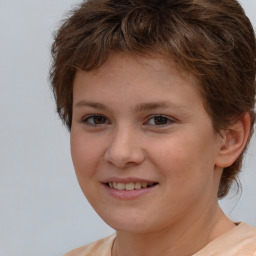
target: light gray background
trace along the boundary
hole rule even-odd
[[[84,198],[76,180],[70,156],[69,141],[69,134],[62,125],[55,113],[53,98],[49,89],[48,72],[50,61],[50,47],[52,40],[52,32],[57,26],[59,21],[70,7],[79,2],[74,0],[0,0],[0,110],[0,256],[54,256],[60,255],[69,250],[109,234],[113,232],[95,213]],[[256,144],[254,136],[244,167],[244,171],[241,177],[243,188],[242,196],[236,196],[231,199],[222,201],[221,204],[229,216],[235,220],[243,220],[256,227],[256,205],[255,201],[256,191]],[[256,26],[256,0],[244,0],[242,3],[255,28]]]

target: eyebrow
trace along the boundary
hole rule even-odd
[[[170,102],[162,101],[164,102],[155,102],[141,103],[136,105],[134,109],[136,113],[137,112],[140,112],[157,109],[161,108],[165,108],[165,109],[169,108],[177,110],[186,111],[188,110],[185,106],[181,105],[177,105]],[[75,104],[75,107],[81,107],[86,106],[97,109],[102,110],[109,110],[109,108],[105,105],[101,103],[87,101],[85,100],[81,100]]]
[[[140,112],[150,110],[161,108],[169,108],[173,107],[177,108],[178,107],[173,105],[175,104],[171,104],[168,102],[151,102],[149,103],[141,103],[137,105],[136,104],[135,110],[136,112]]]
[[[87,100],[82,100],[78,102],[75,105],[75,107],[81,107],[86,106],[91,107],[97,109],[106,110],[109,108],[103,104],[94,102],[86,101]]]

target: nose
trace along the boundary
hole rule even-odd
[[[132,165],[139,165],[144,161],[145,157],[145,153],[140,139],[140,135],[132,129],[125,128],[121,128],[112,132],[109,144],[104,155],[104,160],[109,163],[119,168],[125,168]]]

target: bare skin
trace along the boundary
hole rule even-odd
[[[117,231],[117,237],[112,250],[112,256],[164,256],[168,255],[179,256],[191,256],[215,239],[235,227],[219,208],[217,197],[217,193],[223,168],[233,163],[243,149],[248,137],[250,119],[247,115],[228,130],[222,131],[221,135],[213,129],[211,118],[205,110],[201,96],[196,89],[193,79],[180,72],[164,58],[156,57],[144,57],[122,53],[117,53],[112,55],[106,63],[97,70],[88,72],[78,71],[74,82],[73,103],[73,115],[71,133],[71,153],[79,183],[88,200],[102,219]],[[125,191],[125,184],[146,181],[154,185],[145,190],[142,188]],[[114,182],[120,185],[119,189],[111,187]]]
[[[156,236],[136,234],[125,234],[121,231],[117,231],[117,237],[113,245],[112,252],[112,256],[125,256],[132,255],[141,256],[145,255],[152,256],[156,255],[163,256],[167,255],[184,256],[190,256],[198,252],[209,243],[234,228],[235,224],[230,221],[225,215],[219,207],[218,209],[218,213],[214,215],[214,223],[207,223],[208,217],[204,217],[184,230],[179,227],[167,230],[164,230]]]

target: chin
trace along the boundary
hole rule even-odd
[[[104,214],[99,216],[107,223],[107,224],[117,231],[132,233],[144,233],[149,232],[159,227],[160,224],[157,225],[152,218],[152,216],[148,215],[139,214],[139,210],[131,210],[130,208],[130,210],[114,212],[113,211],[109,214],[105,212]],[[144,213],[145,214],[145,210]]]

